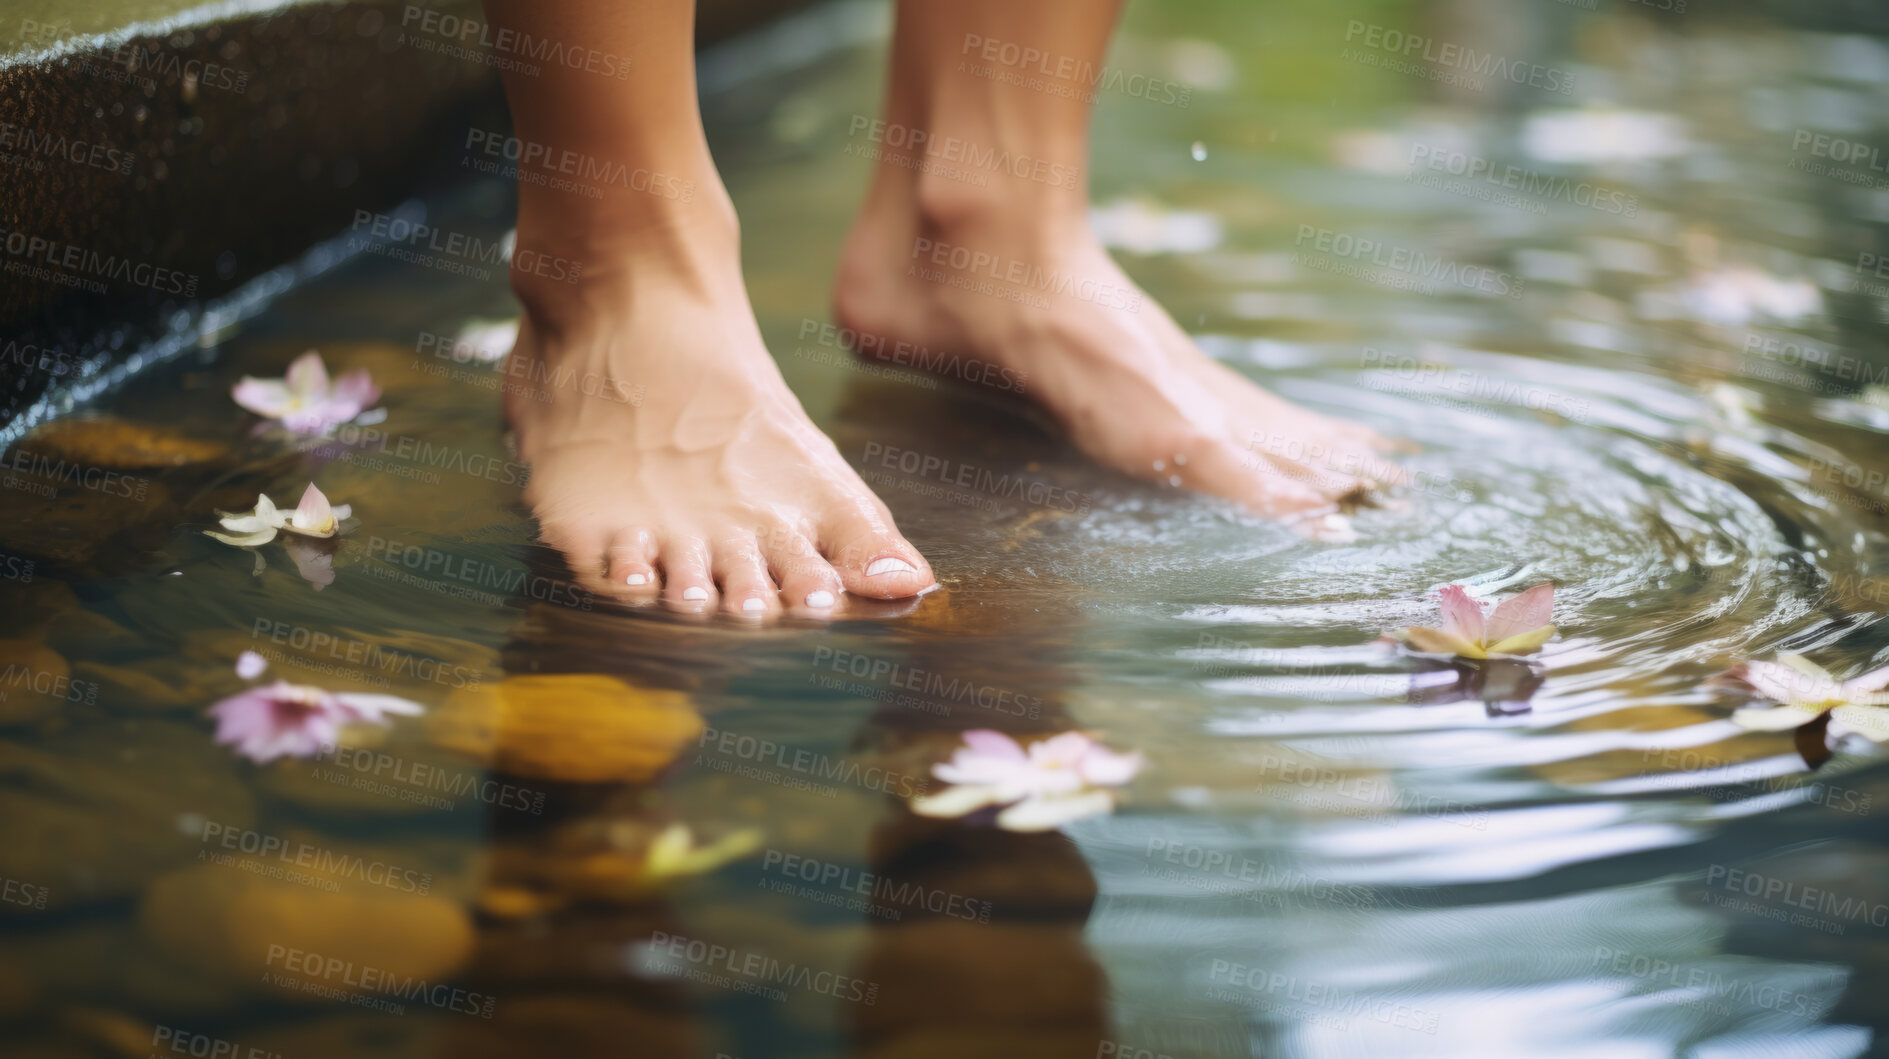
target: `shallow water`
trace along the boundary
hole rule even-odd
[[[855,366],[820,338],[832,260],[870,170],[853,117],[874,111],[880,45],[796,52],[779,37],[705,61],[707,122],[739,208],[755,309],[790,384],[933,562],[946,588],[920,601],[761,629],[616,608],[582,596],[532,537],[498,415],[496,373],[419,347],[514,309],[502,282],[365,253],[206,350],[138,379],[103,410],[185,428],[223,452],[86,489],[13,480],[4,532],[9,619],[17,671],[71,675],[50,704],[12,693],[4,718],[0,1009],[29,1054],[165,1054],[203,1039],[295,1057],[353,1054],[1858,1056],[1875,1048],[1888,926],[1880,759],[1851,745],[1813,773],[1785,734],[1748,733],[1727,720],[1736,699],[1704,682],[1736,659],[1803,650],[1841,676],[1887,661],[1883,470],[1889,469],[1885,283],[1857,264],[1889,218],[1883,172],[1812,173],[1799,128],[1888,145],[1889,50],[1870,38],[1708,14],[1552,5],[1500,30],[1473,4],[1356,18],[1518,57],[1573,77],[1574,92],[1452,86],[1358,62],[1343,15],[1282,12],[1276,21],[1209,4],[1133,10],[1112,62],[1195,88],[1187,107],[1105,93],[1093,164],[1099,220],[1132,275],[1216,356],[1293,399],[1419,442],[1397,505],[1358,512],[1355,543],[1327,544],[1089,466],[1010,395]],[[912,817],[897,799],[974,727],[1033,733],[1083,727],[1150,760],[1116,814],[1028,837]],[[231,659],[261,649],[286,679],[407,695],[430,708],[341,755],[256,769],[213,744],[201,707],[237,689]],[[1377,642],[1387,630],[1434,619],[1433,590],[1455,580],[1495,596],[1552,580],[1560,631],[1533,676],[1518,667],[1478,690]],[[311,348],[382,383],[386,422],[298,452],[231,415],[228,385]],[[237,551],[199,535],[216,511],[293,498],[311,476],[362,520],[330,555]],[[756,831],[756,848],[717,871],[657,887],[640,867],[651,835],[679,820],[707,840]],[[609,674],[646,692],[628,696],[554,680],[494,737],[476,690],[532,674]],[[502,187],[486,184],[433,206],[437,223],[492,240],[510,212]],[[1414,183],[1411,160],[1436,157],[1513,173],[1517,186]],[[973,470],[968,488],[900,470],[894,450]],[[448,984],[389,1002],[386,977]]]

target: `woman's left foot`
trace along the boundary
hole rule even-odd
[[[1337,511],[1339,502],[1403,477],[1381,454],[1396,446],[1372,430],[1292,405],[1204,354],[1179,326],[1120,270],[1088,227],[1086,201],[1068,189],[980,189],[919,176],[904,178],[883,169],[841,255],[835,299],[838,322],[887,346],[903,341],[990,362],[1024,379],[1021,388],[1056,415],[1077,445],[1098,461],[1146,480],[1221,496],[1265,516],[1301,523]]]

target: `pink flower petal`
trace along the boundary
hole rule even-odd
[[[341,724],[360,721],[386,723],[386,714],[420,712],[419,705],[393,696],[352,694],[336,695],[322,689],[279,680],[272,685],[250,689],[217,702],[209,711],[218,721],[215,739],[261,764],[282,756],[308,757],[337,742]]]
[[[346,420],[333,419],[321,406],[309,408],[298,408],[281,416],[280,420],[284,428],[292,433],[302,435],[322,435]]]
[[[324,691],[280,681],[266,687],[253,688],[220,701],[209,710],[218,721],[216,742],[231,745],[240,753],[260,763],[285,755],[305,756],[314,753],[325,739],[332,741],[336,727],[334,713],[339,704]]]
[[[1009,758],[1021,762],[1027,759],[1027,754],[1018,742],[1003,732],[989,729],[979,729],[965,731],[962,736],[966,746],[980,755],[996,758]]]
[[[266,418],[275,419],[285,415],[293,405],[293,399],[286,386],[280,380],[266,380],[245,376],[232,389],[232,398],[242,407]]]
[[[1531,588],[1498,604],[1488,620],[1484,640],[1488,643],[1493,643],[1547,626],[1552,622],[1553,584],[1543,584]]]
[[[306,488],[291,519],[294,528],[320,533],[331,528],[334,521],[333,510],[324,494],[311,482]]]
[[[1079,767],[1082,776],[1087,783],[1097,786],[1121,786],[1130,781],[1139,771],[1143,763],[1142,754],[1138,751],[1124,754],[1114,752],[1100,746],[1095,746],[1082,758]]]
[[[1484,639],[1485,622],[1481,607],[1460,585],[1450,584],[1440,590],[1439,595],[1443,620],[1441,631],[1472,643],[1481,643]]]
[[[1848,692],[1856,694],[1874,692],[1889,689],[1889,665],[1876,670],[1862,674],[1843,683],[1843,687]]]
[[[1069,731],[1032,743],[1028,749],[1029,760],[1033,766],[1040,768],[1074,768],[1096,745],[1090,737],[1079,731]]]
[[[967,748],[960,748],[951,760],[933,766],[933,775],[949,783],[979,785],[1005,784],[1030,771],[1030,766],[1025,762],[980,754]]]
[[[330,389],[329,377],[322,359],[317,351],[311,349],[295,359],[288,368],[284,381],[290,394],[296,398],[306,401],[324,396]]]
[[[372,405],[381,395],[380,389],[374,384],[368,371],[363,368],[357,368],[343,374],[334,384],[329,394],[330,401],[336,405],[351,408],[345,418],[351,419]]]

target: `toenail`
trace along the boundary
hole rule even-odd
[[[1178,487],[1182,485],[1182,477],[1177,474],[1169,476],[1169,483],[1171,486]]]
[[[650,579],[649,575],[642,573],[630,573],[626,579],[626,584],[630,586],[639,586],[647,584]]]
[[[758,612],[764,610],[766,605],[763,599],[755,596],[744,601],[741,609],[746,612]]]
[[[891,572],[916,573],[916,568],[899,557],[885,557],[873,561],[865,570],[866,576],[874,576]]]
[[[819,608],[831,607],[835,601],[834,593],[826,590],[818,590],[806,596],[806,605],[810,607]]]
[[[698,586],[693,586],[686,589],[683,593],[682,598],[688,601],[698,601],[705,600],[708,594],[705,588]]]
[[[1187,458],[1185,454],[1177,454],[1174,459],[1175,466],[1185,466],[1187,462]]]
[[[1154,470],[1158,472],[1165,470],[1166,466],[1165,461],[1157,459],[1153,463]]]

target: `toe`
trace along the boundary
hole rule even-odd
[[[661,585],[657,570],[658,552],[654,535],[645,529],[620,532],[606,551],[606,579],[614,594],[640,598],[655,598]]]
[[[791,610],[806,613],[831,613],[845,589],[840,576],[807,537],[794,530],[783,529],[763,537],[766,560],[770,573],[780,589],[780,599]]]
[[[758,617],[777,611],[779,607],[779,595],[755,541],[750,537],[730,539],[714,546],[713,574],[720,591],[722,609],[729,613],[745,617]]]
[[[704,537],[690,535],[666,537],[660,544],[662,586],[661,597],[665,603],[693,611],[703,611],[712,608],[716,592],[711,572],[710,551]]]
[[[540,539],[561,554],[576,583],[590,592],[605,595],[615,595],[617,586],[611,583],[608,576],[608,562],[605,556],[606,535],[602,531],[583,526],[559,523],[542,523]]]
[[[870,598],[895,599],[914,595],[936,584],[931,569],[920,553],[894,529],[889,515],[863,503],[835,512],[821,528],[821,550],[849,592]]]

